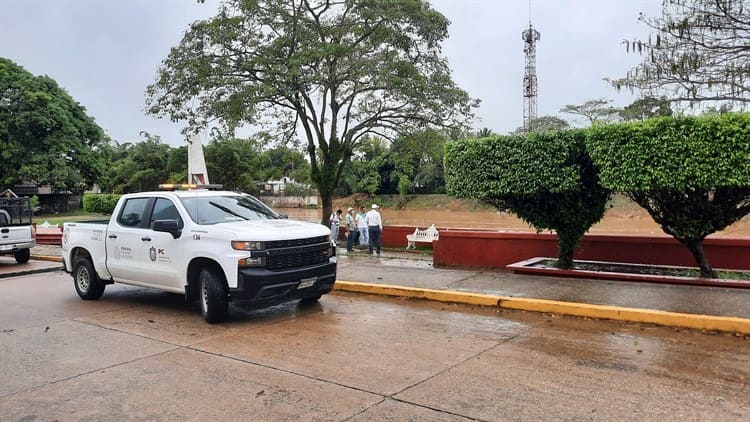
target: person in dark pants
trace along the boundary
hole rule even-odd
[[[347,251],[352,252],[354,243],[356,239],[356,235],[358,234],[357,227],[354,219],[353,212],[353,208],[349,207],[346,214],[345,219],[346,226],[347,230]]]
[[[379,256],[381,249],[382,219],[380,213],[376,210],[380,207],[376,204],[372,204],[372,209],[366,214],[366,219],[368,227],[369,241],[368,254],[372,254],[374,248]]]

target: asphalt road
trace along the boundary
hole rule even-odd
[[[745,337],[624,323],[351,294],[338,292],[325,296],[319,304],[302,308],[293,303],[254,312],[233,308],[230,323],[212,326],[203,322],[196,306],[185,305],[181,296],[122,286],[108,286],[102,300],[88,302],[77,299],[70,276],[58,272],[0,278],[0,420],[315,420],[601,420],[624,419],[655,420],[750,420],[750,341]]]

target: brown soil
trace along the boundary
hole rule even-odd
[[[434,223],[437,227],[487,229],[521,231],[536,231],[513,214],[498,211],[475,200],[460,200],[444,195],[410,195],[402,199],[397,196],[383,196],[376,198],[370,198],[364,193],[334,200],[334,209],[339,208],[345,210],[348,206],[357,207],[364,204],[368,209],[374,201],[382,206],[381,211],[385,225],[399,225],[427,227]],[[662,235],[667,236],[646,211],[625,197],[617,196],[612,200],[603,220],[593,226],[589,232],[603,234]],[[712,237],[750,237],[750,217],[746,217],[723,230],[712,235]]]

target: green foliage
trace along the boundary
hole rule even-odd
[[[156,82],[147,89],[147,109],[149,113],[168,116],[173,120],[185,121],[192,126],[204,126],[216,120],[228,131],[246,124],[273,127],[281,139],[288,140],[303,132],[311,170],[311,178],[321,193],[325,217],[331,212],[332,195],[343,179],[343,171],[350,163],[356,144],[368,134],[378,134],[390,138],[430,126],[461,128],[472,119],[471,109],[479,104],[453,82],[446,60],[441,55],[440,45],[447,37],[448,20],[426,2],[411,0],[328,2],[316,1],[297,3],[284,0],[226,0],[214,18],[193,23],[161,65]]]
[[[568,104],[561,109],[559,112],[580,116],[586,119],[586,123],[589,125],[593,125],[611,122],[619,117],[620,110],[609,105],[613,101],[610,99],[601,98],[597,99],[589,100],[579,105]]]
[[[690,249],[698,264],[704,277],[716,276],[703,252],[702,242],[705,237],[740,219],[750,212],[750,114],[729,114],[714,116],[651,119],[641,123],[625,123],[591,129],[588,145],[592,158],[601,169],[601,183],[608,188],[625,193],[646,210],[665,232],[673,236]]]
[[[670,103],[665,97],[657,98],[650,96],[646,96],[636,100],[632,103],[621,110],[620,113],[621,118],[625,121],[641,121],[657,117],[668,117],[673,115],[673,111],[671,108]]]
[[[112,147],[112,153],[113,161],[100,185],[102,190],[117,193],[127,193],[157,190],[159,184],[169,181],[172,175],[170,171],[170,156],[174,150],[168,145],[161,142],[160,136],[153,136],[145,132],[141,133],[146,139],[140,142],[119,144],[115,143]]]
[[[113,211],[121,195],[113,194],[85,194],[83,197],[83,206],[85,211],[91,213],[111,214]]]
[[[103,131],[85,112],[84,107],[74,101],[66,91],[58,86],[56,82],[47,76],[34,76],[8,59],[0,58],[0,187],[30,181],[40,185],[50,185],[57,191],[80,193],[88,186],[92,186],[104,172],[105,164],[102,148],[105,143]]]
[[[266,166],[261,166],[262,161],[258,148],[253,141],[242,139],[228,139],[226,140],[215,140],[209,143],[204,149],[204,153],[207,169],[211,183],[222,184],[225,189],[242,191],[248,193],[257,193],[255,181],[263,179],[262,168]]]
[[[397,138],[391,145],[389,153],[396,174],[398,178],[397,187],[399,193],[402,197],[408,193],[419,193],[432,192],[438,187],[444,185],[443,154],[444,146],[448,138],[437,130],[428,129],[428,130],[419,131]]]
[[[542,133],[555,130],[562,130],[569,129],[570,127],[569,123],[564,119],[554,116],[541,116],[531,120],[531,132]],[[526,133],[526,130],[522,125],[510,134],[520,135]]]
[[[447,194],[461,198],[477,198],[502,210],[509,209],[538,230],[556,230],[559,241],[559,256],[558,265],[562,268],[572,267],[574,247],[586,231],[603,217],[610,192],[599,184],[598,172],[585,150],[585,130],[568,130],[518,136],[506,136],[447,143],[445,153]]]
[[[624,78],[608,81],[618,90],[624,88],[655,94],[664,94],[671,102],[680,102],[692,105],[704,101],[714,104],[718,101],[727,104],[750,103],[750,82],[747,61],[747,41],[750,36],[750,9],[746,0],[662,0],[663,12],[654,18],[642,15],[638,18],[651,32],[646,40],[635,39],[624,43],[627,51],[639,54],[644,58],[641,63],[629,71]]]
[[[30,204],[32,209],[37,210],[38,210],[40,205],[40,201],[37,195],[33,195],[30,199]]]

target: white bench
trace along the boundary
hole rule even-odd
[[[431,243],[434,241],[439,239],[439,233],[434,224],[425,230],[421,230],[417,227],[414,232],[414,233],[406,235],[407,241],[408,243],[406,249],[416,249],[415,243],[419,242],[424,243]]]

